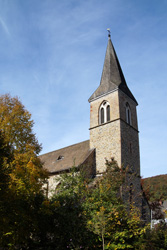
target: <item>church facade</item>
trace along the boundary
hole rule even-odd
[[[90,139],[86,141],[39,156],[44,163],[44,167],[50,172],[49,187],[51,189],[55,189],[57,184],[55,181],[55,176],[64,172],[68,172],[74,165],[78,167],[85,165],[87,167],[90,177],[94,177],[101,175],[105,172],[105,161],[114,158],[120,167],[128,168],[133,177],[128,177],[127,181],[129,188],[129,192],[123,192],[123,197],[125,201],[131,200],[132,192],[134,195],[134,202],[143,215],[143,219],[149,220],[149,208],[146,200],[144,197],[140,181],[140,162],[138,128],[136,108],[138,104],[135,98],[129,89],[126,82],[118,59],[109,34],[108,37],[108,43],[104,63],[100,84],[98,88],[94,92],[89,99],[90,107]]]

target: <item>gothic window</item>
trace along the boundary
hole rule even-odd
[[[107,105],[107,122],[110,121],[110,105]]]
[[[110,106],[108,102],[106,101],[104,101],[101,105],[99,111],[99,124],[102,124],[110,121]]]
[[[126,103],[126,122],[130,125],[132,125],[131,118],[131,112],[130,107],[128,103]]]
[[[101,112],[101,124],[105,123],[104,122],[104,108],[102,106],[101,110],[100,114]]]

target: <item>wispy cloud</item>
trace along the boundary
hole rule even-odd
[[[2,18],[1,16],[0,18],[0,22],[1,26],[6,34],[6,35],[10,36],[11,35],[9,31],[8,27],[5,22]]]

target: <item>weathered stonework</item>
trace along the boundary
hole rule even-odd
[[[117,162],[119,166],[133,166],[133,170],[139,174],[140,174],[139,144],[138,135],[138,130],[136,108],[136,103],[132,100],[125,94],[118,89],[91,102],[90,105],[90,148],[96,148],[96,166],[97,172],[105,172],[105,158],[109,160],[114,157]],[[103,101],[107,101],[110,105],[110,121],[106,123],[99,125],[99,107]],[[132,123],[131,125],[127,124],[126,117],[126,103],[128,102],[131,109],[131,117]]]
[[[97,173],[101,173],[105,171],[105,159],[106,159],[110,160],[112,156],[113,157],[117,160],[118,164],[121,164],[121,140],[120,129],[119,110],[119,106],[118,91],[115,91],[103,97],[95,100],[91,102],[90,107],[90,148],[96,148],[96,169]],[[99,108],[101,104],[103,101],[107,101],[110,105],[110,118],[111,118],[110,122],[100,125],[99,124]]]
[[[124,167],[125,167],[129,166],[132,172],[134,172],[140,175],[140,164],[139,151],[139,147],[138,132],[132,127],[127,124],[123,121],[121,121],[121,162]]]
[[[48,184],[47,191],[48,194],[47,195],[48,197],[52,197],[53,193],[54,195],[56,191],[56,189],[58,186],[60,182],[59,180],[60,176],[60,174],[58,175],[51,175],[48,180]]]
[[[136,108],[137,104],[133,100],[120,90],[119,91],[119,103],[120,117],[122,120],[126,122],[126,103],[128,102],[130,106],[131,112],[132,127],[138,131],[137,114]]]
[[[120,130],[121,128],[121,162],[125,167],[129,166],[131,169],[131,171],[136,173],[140,176],[140,161],[139,148],[138,127],[137,120],[136,103],[132,100],[125,94],[121,91],[119,91],[119,101],[121,125]],[[127,123],[126,118],[126,103],[128,102],[130,107],[131,113],[131,125]]]
[[[106,170],[105,163],[105,159],[109,160],[113,157],[116,159],[119,165],[121,164],[121,152],[120,133],[120,121],[118,120],[114,122],[107,123],[106,126],[99,126],[91,130],[90,131],[90,147],[96,148],[96,169],[97,173],[102,173]]]

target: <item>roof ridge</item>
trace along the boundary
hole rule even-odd
[[[77,143],[75,143],[71,145],[60,148],[46,153],[39,155],[39,157],[45,155],[53,153],[57,151],[71,147],[82,143],[90,141],[91,140],[87,140]]]

